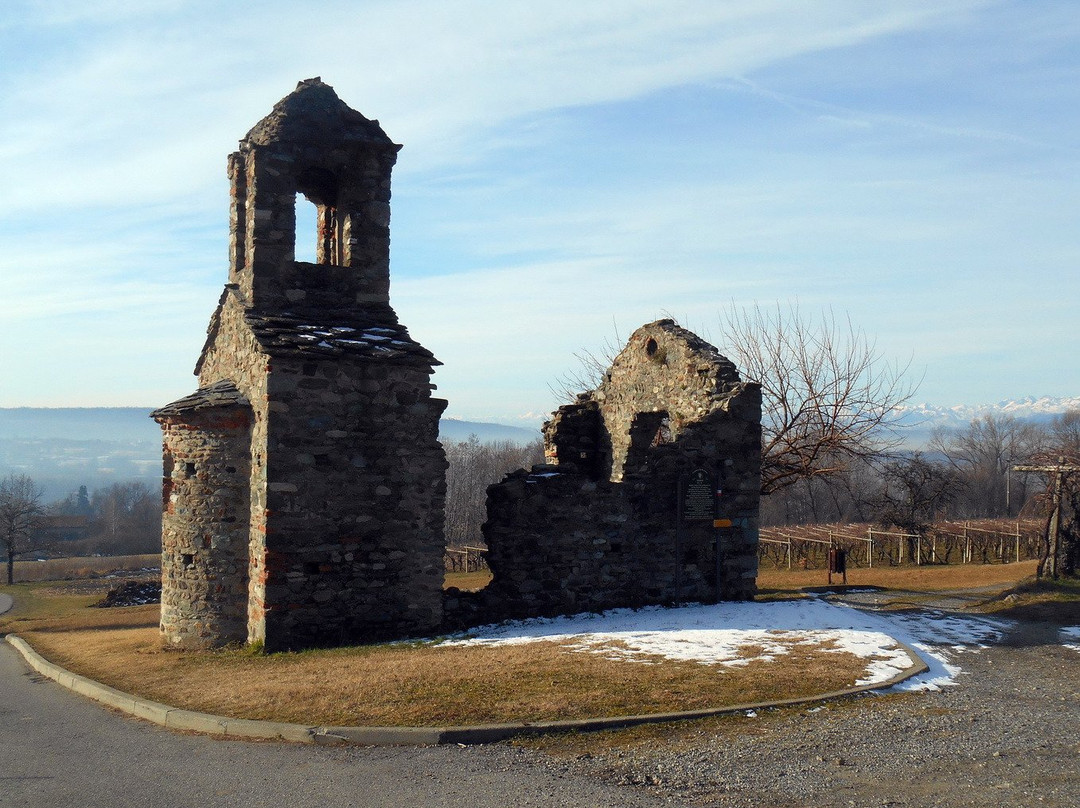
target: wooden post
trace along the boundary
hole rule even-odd
[[[1042,473],[1053,476],[1052,495],[1052,509],[1047,531],[1048,553],[1045,559],[1040,562],[1039,574],[1047,574],[1056,579],[1060,573],[1060,530],[1061,504],[1065,474],[1080,472],[1080,465],[1066,464],[1064,456],[1059,456],[1057,465],[1019,465],[1012,468],[1017,471]]]

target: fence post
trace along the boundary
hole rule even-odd
[[[872,569],[873,555],[873,533],[872,528],[868,528],[868,569]]]

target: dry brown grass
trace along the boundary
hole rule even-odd
[[[189,709],[233,716],[332,725],[444,725],[575,718],[688,710],[819,693],[851,685],[864,671],[866,662],[850,654],[794,645],[788,655],[733,668],[667,660],[619,661],[549,642],[497,647],[458,647],[397,644],[288,654],[256,655],[241,651],[182,653],[160,650],[156,627],[27,632],[23,635],[47,657],[68,668],[128,692]]]
[[[850,686],[865,671],[865,660],[821,646],[792,645],[788,654],[735,667],[646,658],[637,661],[615,660],[550,642],[500,647],[399,644],[265,655],[239,650],[180,652],[160,650],[157,627],[158,610],[156,605],[109,609],[86,608],[100,595],[73,594],[74,584],[15,586],[16,610],[0,618],[0,631],[17,632],[45,656],[67,668],[127,692],[180,707],[230,716],[333,725],[446,725],[529,720],[547,720],[688,710],[820,693]]]
[[[17,582],[31,582],[61,580],[96,576],[115,571],[135,571],[150,567],[159,567],[161,560],[160,553],[142,555],[74,557],[51,559],[40,561],[16,561],[14,567],[14,577]]]
[[[847,570],[847,586],[874,586],[889,589],[932,592],[1015,584],[1034,575],[1037,561],[1026,561],[1012,564],[980,565],[976,564],[861,568]],[[764,570],[759,571],[758,586],[760,590],[795,590],[804,588],[826,586],[828,582],[827,572],[822,570]],[[842,582],[842,577],[834,574],[832,578],[834,587]]]
[[[448,588],[455,587],[463,591],[475,591],[485,588],[492,578],[492,573],[488,570],[484,569],[470,572],[447,572],[444,581],[444,588]]]

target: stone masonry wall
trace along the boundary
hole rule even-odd
[[[446,402],[430,396],[429,368],[366,360],[330,363],[276,358],[269,386],[266,564],[261,573],[266,595],[264,639],[268,648],[342,644],[425,634],[437,630],[442,621],[443,529],[446,460],[438,436],[438,420]]]
[[[165,647],[194,649],[214,647],[247,639],[248,555],[247,489],[250,413],[246,408],[231,406],[160,418],[164,429],[165,477],[163,483],[162,590],[161,633]]]
[[[270,367],[269,357],[261,351],[252,333],[245,323],[243,303],[236,288],[227,288],[210,327],[210,338],[196,368],[200,387],[207,387],[216,382],[227,379],[232,381],[249,403],[252,409],[248,466],[249,470],[248,543],[248,568],[244,573],[248,588],[248,640],[262,642],[265,608],[265,545],[267,510],[266,466],[267,462],[266,442],[268,415],[267,375]]]
[[[449,595],[449,618],[461,625],[482,620],[686,601],[742,600],[755,594],[760,473],[760,387],[739,381],[735,367],[711,346],[671,321],[659,321],[636,330],[597,390],[560,409],[545,429],[548,457],[553,463],[514,473],[488,489],[488,519],[483,528],[493,580],[478,598]],[[718,524],[678,521],[678,479],[696,469],[706,469],[716,482]]]

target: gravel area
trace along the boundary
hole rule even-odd
[[[615,748],[604,742],[570,746],[571,752],[527,750],[525,756],[557,771],[588,775],[627,786],[628,794],[640,790],[676,805],[770,808],[825,806],[1056,806],[1072,808],[1080,802],[1080,653],[1061,644],[1057,626],[1019,622],[993,646],[950,650],[951,662],[963,668],[954,685],[937,690],[866,696],[852,700],[691,724],[634,746]]]

